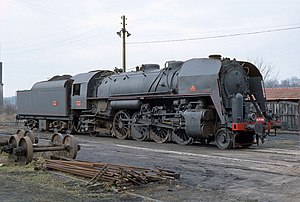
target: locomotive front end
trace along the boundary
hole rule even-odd
[[[255,143],[263,142],[266,135],[270,128],[270,125],[266,119],[266,100],[264,94],[262,77],[258,69],[253,64],[246,62],[240,62],[235,60],[223,59],[221,69],[219,73],[219,78],[220,94],[222,98],[225,123],[216,134],[216,143],[219,148],[224,149],[240,146],[247,147]]]

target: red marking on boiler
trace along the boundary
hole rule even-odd
[[[193,85],[192,85],[189,90],[191,91],[189,92],[197,92],[197,88]]]

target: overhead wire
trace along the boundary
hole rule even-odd
[[[208,34],[210,34],[222,32],[222,33],[227,32],[242,31],[264,29],[278,28],[283,27],[281,28],[295,26],[300,26],[300,23],[294,23],[292,24],[286,24],[270,26],[251,27],[247,27],[238,29],[224,29],[214,30],[210,30],[207,32],[199,31],[195,32],[191,32],[187,33],[188,32],[176,33],[170,33],[152,34],[139,34],[139,36],[151,36],[155,37],[168,36],[179,36],[186,35],[184,36],[191,35]]]
[[[40,4],[35,4],[29,1],[15,0],[8,0],[6,1],[12,3],[17,4],[21,4],[43,15],[48,14],[57,16],[58,15],[62,17],[72,18],[74,19],[86,21],[91,21],[98,22],[102,20],[86,19],[85,19],[79,16],[77,12],[75,14],[74,12],[69,10],[66,12],[65,8],[64,10],[50,8],[49,6],[44,6]],[[112,15],[105,15],[103,14],[100,16],[114,18],[114,16]]]
[[[58,32],[48,33],[46,35],[42,35],[31,37],[21,39],[17,40],[1,42],[4,43],[6,47],[11,46],[15,45],[13,44],[18,44],[23,42],[27,42],[51,37],[52,38],[56,36],[63,36],[67,34],[74,33],[79,30],[82,30],[82,26],[78,27],[74,28],[76,29],[70,29]]]
[[[253,35],[265,33],[277,32],[282,31],[295,30],[300,29],[300,26],[295,26],[297,27],[293,27],[283,28],[273,29],[258,31],[249,32],[239,33],[228,34],[211,36],[199,37],[192,38],[176,39],[159,40],[147,41],[138,41],[128,42],[126,43],[130,45],[139,44],[145,44],[162,43],[179,42],[188,41],[192,41],[209,39],[224,38],[232,37],[249,35]]]
[[[70,48],[69,46],[65,47],[67,49],[60,49],[55,51],[51,51],[47,50],[47,52],[43,52],[43,55],[36,55],[36,54],[32,57],[27,57],[25,58],[21,57],[14,60],[9,62],[12,63],[26,62],[31,63],[37,63],[39,59],[50,58],[48,57],[54,58],[52,57],[62,56],[62,54],[67,53],[71,53],[75,51],[82,50],[84,50],[88,48],[88,46],[85,42],[84,44],[77,43],[75,47],[74,46]],[[100,40],[100,38],[95,38],[93,41],[93,46],[97,40]],[[66,58],[65,54],[63,57]],[[110,40],[105,40],[108,41],[112,41]],[[52,48],[57,48],[55,47],[54,47]]]
[[[293,30],[300,29],[300,26],[294,26],[296,27],[291,27],[265,30],[249,32],[238,33],[218,35],[211,36],[195,37],[191,38],[173,39],[160,40],[144,41],[136,41],[128,42],[125,44],[132,45],[143,44],[166,43],[176,42],[191,41],[210,39],[223,38],[258,34],[275,32]],[[98,38],[99,34],[91,32],[84,32],[77,35],[64,39],[56,41],[50,45],[47,45],[39,48],[23,50],[18,50],[13,54],[27,54],[37,52],[46,49],[50,48],[63,46],[71,44],[79,43],[83,41]],[[66,14],[61,10],[55,9],[51,9],[50,7],[26,1],[18,0],[7,0],[15,3],[20,3],[26,6],[39,12],[58,15],[65,17],[75,17],[76,19],[87,20],[77,15],[72,15]],[[186,35],[186,33],[182,33],[178,34],[162,34],[156,36]],[[256,28],[246,28],[248,29],[269,28],[267,27],[258,27]],[[270,26],[270,28],[273,27],[288,26],[286,25],[281,25],[277,26]],[[202,32],[194,32],[196,33],[187,33],[189,34],[197,34]],[[107,16],[111,17],[111,15],[103,15]],[[16,47],[13,48],[16,49]]]
[[[73,35],[69,37],[63,37],[64,39],[53,40],[54,36],[65,36],[66,34],[73,33],[73,30],[61,32],[57,32],[53,34],[51,34],[51,38],[47,39],[48,44],[36,48],[32,48],[38,39],[48,38],[43,36],[34,37],[27,39],[19,40],[8,42],[1,42],[4,44],[3,49],[7,53],[15,54],[32,53],[53,47],[53,46],[57,46],[57,47],[66,45],[70,44],[74,44],[82,41],[92,39],[103,34],[108,32],[103,32],[103,28],[101,31],[97,30],[99,27],[97,28],[93,28],[92,30],[79,33],[80,34]],[[38,5],[31,2],[27,2],[20,0],[8,0],[9,2],[16,3],[20,3],[37,11],[43,11],[43,14],[48,11],[52,14],[58,14],[61,13],[57,10],[52,10],[47,7],[42,6],[44,5]],[[113,29],[117,29],[117,26],[111,26],[105,29],[106,30],[113,33]],[[28,43],[33,40],[33,43]],[[108,16],[106,15],[100,15],[103,16]],[[48,42],[51,41],[51,44]],[[98,22],[97,24],[99,24],[99,20]],[[43,44],[43,40],[42,42],[41,44]],[[110,16],[112,15],[107,15]]]
[[[49,44],[36,48],[31,48],[23,50],[19,50],[21,49],[19,48],[23,46],[15,47],[11,48],[7,48],[5,49],[7,53],[12,54],[18,54],[29,53],[38,51],[54,47],[56,48],[57,47],[64,46],[77,43],[79,42],[88,40],[93,39],[99,37],[108,32],[103,32],[103,30],[91,30],[93,31],[84,32],[64,39],[56,40],[55,40]],[[26,49],[29,46],[25,46]],[[9,50],[14,49],[11,51]],[[15,52],[14,50],[15,48]]]

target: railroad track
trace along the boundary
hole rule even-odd
[[[111,146],[127,149],[131,149],[137,151],[152,153],[157,153],[163,155],[168,155],[169,158],[183,159],[189,157],[188,161],[191,160],[199,161],[201,158],[201,162],[205,164],[205,165],[218,166],[226,168],[260,172],[272,174],[300,177],[300,156],[296,151],[280,150],[274,153],[273,149],[264,150],[260,151],[260,150],[254,151],[257,152],[261,152],[267,154],[273,154],[286,155],[295,157],[293,161],[284,159],[282,160],[275,160],[260,158],[259,160],[247,158],[239,157],[232,157],[224,156],[217,154],[202,154],[190,152],[175,151],[173,150],[158,149],[143,147],[134,146],[118,144],[111,144]],[[82,144],[82,146],[93,146],[93,144]],[[249,152],[253,152],[252,150],[245,150],[245,152]],[[251,153],[249,156],[251,157]]]
[[[299,159],[300,157],[300,147],[299,150],[295,150],[281,149],[269,148],[267,149],[260,149],[246,150],[247,152],[251,152],[268,153],[275,154],[286,155],[295,156],[299,155]]]

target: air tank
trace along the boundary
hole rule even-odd
[[[243,98],[242,94],[238,93],[237,93],[235,97],[232,98],[232,118],[234,123],[238,123],[243,121]]]

